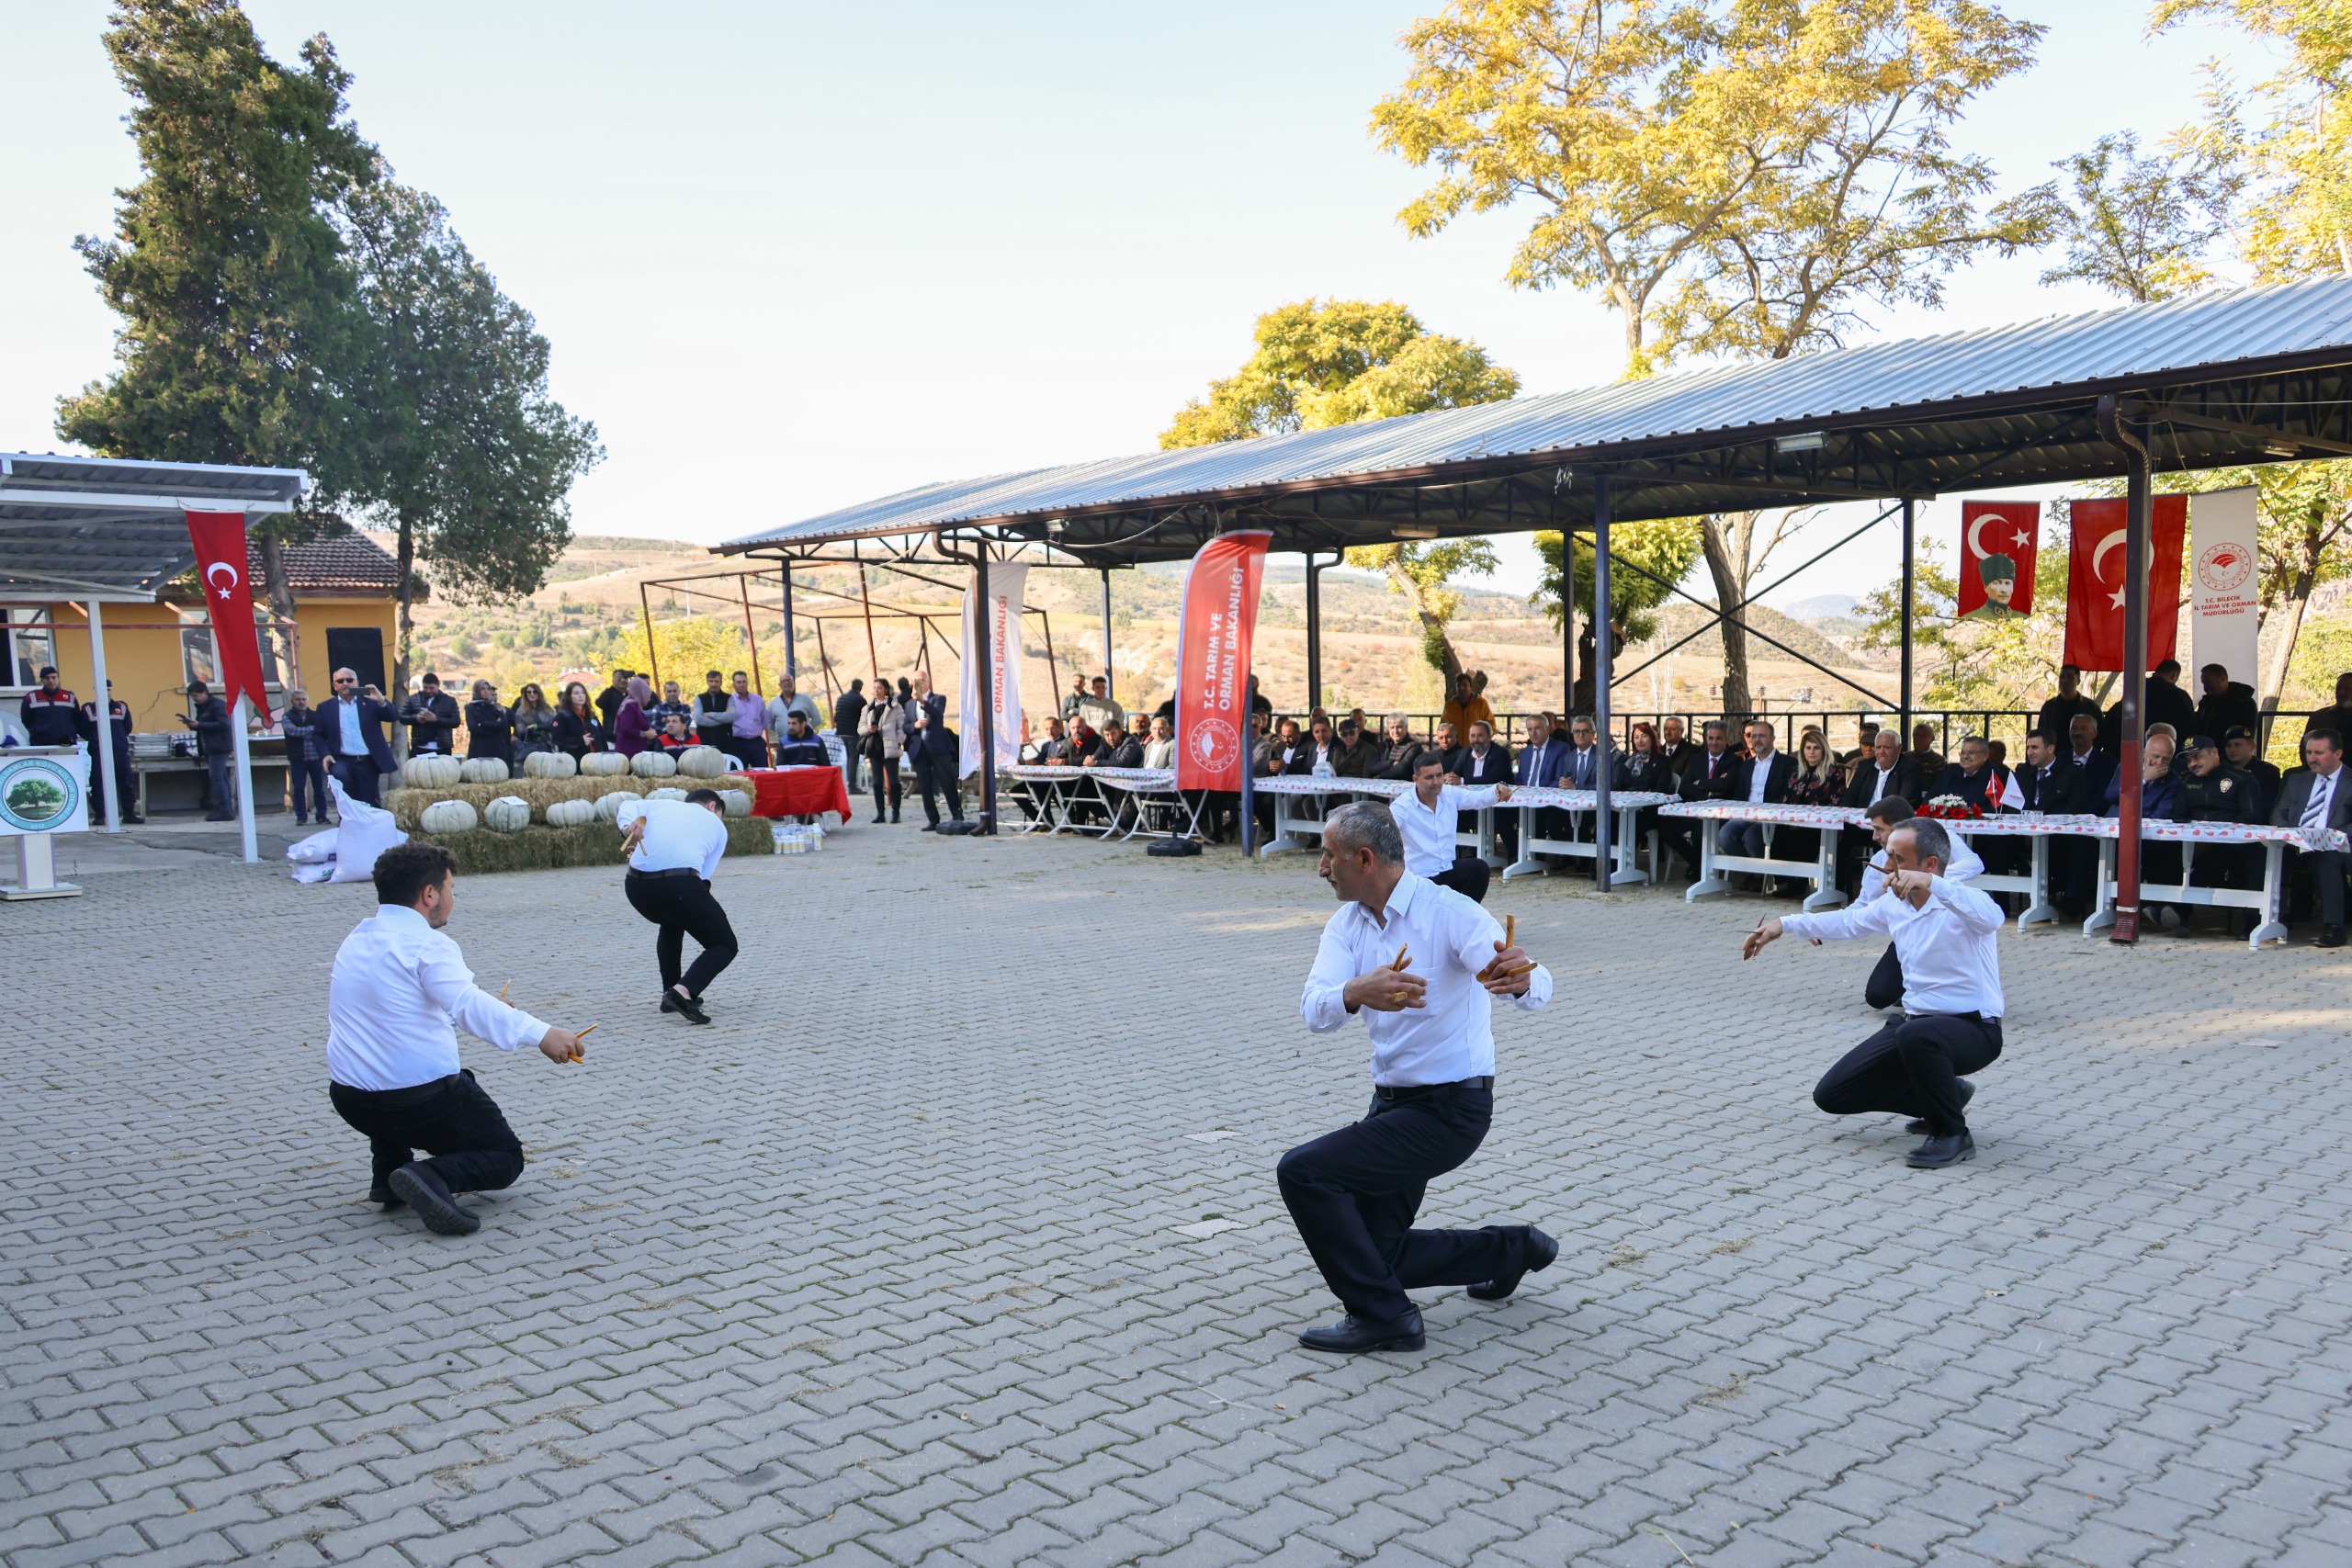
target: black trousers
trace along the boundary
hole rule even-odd
[[[431,1157],[424,1162],[451,1192],[494,1190],[512,1185],[526,1166],[522,1145],[493,1100],[478,1084],[470,1069],[461,1071],[424,1084],[392,1090],[368,1091],[331,1081],[329,1098],[343,1120],[371,1141],[373,1184],[381,1185],[391,1172],[413,1162],[414,1150],[422,1146]]]
[[[1459,855],[1451,866],[1430,878],[1432,882],[1450,888],[1482,905],[1490,884],[1491,869],[1485,861],[1472,852]]]
[[[1330,1289],[1352,1316],[1378,1321],[1395,1320],[1411,1306],[1407,1289],[1479,1283],[1524,1266],[1526,1229],[1520,1226],[1491,1226],[1473,1231],[1412,1229],[1429,1179],[1466,1163],[1487,1135],[1493,1107],[1492,1089],[1456,1084],[1400,1092],[1394,1100],[1375,1097],[1364,1120],[1290,1150],[1276,1167],[1279,1188],[1305,1243]]]
[[[2339,926],[2346,923],[2347,863],[2352,864],[2352,856],[2334,852],[2313,853],[2298,852],[2289,855],[2290,870],[2307,876],[2315,894],[2322,923]]]
[[[333,767],[334,776],[342,783],[351,797],[372,806],[379,806],[379,781],[381,776],[371,759],[364,757],[338,757]]]
[[[927,750],[917,753],[915,767],[916,779],[928,821],[935,827],[941,819],[938,806],[939,797],[944,796],[952,818],[960,821],[964,819],[961,806],[960,784],[956,775],[959,757],[954,752],[935,754]]]
[[[1865,984],[1865,1006],[1881,1010],[1898,1005],[1901,1000],[1905,981],[1896,949],[1890,942]]]
[[[323,763],[319,758],[311,757],[288,763],[288,785],[290,803],[299,821],[313,813],[322,824],[326,820],[331,802],[325,781]]]
[[[885,791],[887,782],[888,795],[887,807],[893,813],[899,811],[901,806],[902,787],[899,759],[869,756],[867,761],[875,803],[878,816],[886,808]]]
[[[1814,1098],[1820,1110],[1834,1115],[1888,1112],[1926,1120],[1932,1135],[1949,1135],[1967,1131],[1958,1079],[1989,1066],[2002,1052],[2001,1022],[1969,1015],[1920,1015],[1894,1020],[1837,1063],[1816,1086]]]
[[[688,996],[698,998],[709,983],[735,959],[739,947],[725,912],[712,894],[709,884],[698,876],[662,876],[632,873],[626,878],[625,890],[631,906],[642,916],[658,926],[657,958],[664,990],[683,985]],[[702,949],[692,965],[681,972],[683,938],[692,933]]]

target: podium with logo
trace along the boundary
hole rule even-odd
[[[15,886],[0,886],[0,901],[78,896],[82,889],[55,879],[54,841],[56,834],[87,831],[87,756],[81,747],[0,747],[0,835],[15,839],[17,878]]]

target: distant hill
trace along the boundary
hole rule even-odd
[[[1824,592],[1781,606],[1783,613],[1800,621],[1810,621],[1826,618],[1842,620],[1850,619],[1860,601],[1855,595]]]

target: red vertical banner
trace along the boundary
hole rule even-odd
[[[1180,623],[1177,708],[1177,785],[1182,789],[1239,791],[1248,755],[1250,653],[1270,531],[1228,532],[1206,542],[1193,558],[1186,583]]]
[[[220,671],[222,702],[232,709],[240,692],[251,698],[254,713],[266,716],[270,713],[262,671],[248,572],[249,557],[243,513],[185,513],[197,559],[196,570],[209,615]]]
[[[2071,502],[2071,546],[2064,661],[2085,671],[2120,671],[2123,667],[2127,502],[2120,498]],[[2147,656],[2150,670],[2175,656],[2188,502],[2185,494],[2154,496]]]
[[[1968,501],[1962,505],[1962,533],[1957,588],[1956,618],[1983,621],[2012,619],[2031,612],[2040,515],[2040,502]]]

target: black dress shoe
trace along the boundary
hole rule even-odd
[[[428,1229],[439,1235],[469,1235],[480,1229],[480,1218],[459,1206],[437,1176],[421,1165],[413,1164],[397,1168],[388,1177],[390,1190],[415,1210]]]
[[[1467,1288],[1466,1294],[1474,1299],[1489,1302],[1505,1300],[1514,1292],[1525,1274],[1541,1271],[1555,1260],[1558,1254],[1558,1243],[1544,1233],[1532,1226],[1526,1227],[1522,1248],[1523,1266],[1518,1270],[1499,1275],[1491,1280]]]
[[[1305,1331],[1297,1337],[1302,1347],[1317,1351],[1349,1354],[1385,1350],[1418,1351],[1425,1348],[1426,1339],[1419,1309],[1410,1306],[1401,1317],[1383,1322],[1349,1316],[1330,1326]]]
[[[1939,1168],[1973,1159],[1975,1150],[1972,1136],[1964,1131],[1957,1134],[1928,1137],[1920,1146],[1906,1156],[1906,1164],[1915,1168]]]
[[[1928,1136],[1932,1131],[1927,1122],[1921,1119],[1914,1119],[1906,1122],[1905,1131],[1912,1135]],[[1974,1091],[1973,1083],[1962,1078],[1957,1080],[1961,1094],[1961,1105],[1963,1110],[1973,1098]]]
[[[2342,925],[2327,925],[2323,928],[2322,935],[2315,941],[2314,945],[2321,948],[2340,948],[2346,944],[2346,928]]]
[[[884,814],[877,812],[876,816],[872,819],[872,823],[876,825],[880,825],[886,823],[886,818]]]
[[[377,1180],[371,1187],[368,1193],[368,1201],[378,1204],[386,1211],[406,1206],[403,1200],[394,1193],[385,1180]]]
[[[710,1021],[707,1012],[700,1007],[698,999],[685,998],[673,988],[664,990],[661,1006],[662,1011],[678,1013],[693,1024],[706,1025]]]

